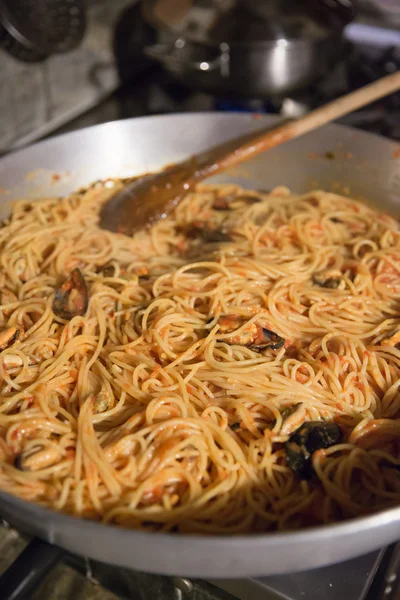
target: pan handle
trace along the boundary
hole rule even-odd
[[[62,549],[45,542],[37,538],[33,538],[12,564],[0,577],[0,592],[1,600],[27,600],[42,581],[49,571],[61,558],[64,553]]]
[[[172,43],[159,43],[144,47],[144,54],[153,59],[165,64],[169,64],[173,66],[180,66],[191,70],[200,71],[214,71],[219,69],[223,77],[229,77],[229,67],[230,59],[229,50],[229,45],[225,43],[220,44],[220,54],[214,59],[206,61],[198,61],[186,59],[179,55],[179,50],[183,48],[187,43],[184,39],[180,38]]]
[[[307,0],[307,6],[313,17],[322,25],[331,29],[342,30],[347,25],[354,20],[358,13],[356,1],[354,0]]]

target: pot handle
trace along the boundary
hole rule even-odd
[[[327,27],[337,29],[342,29],[352,21],[354,20],[358,12],[357,4],[355,0],[308,0],[308,7],[312,16],[324,26]]]
[[[185,45],[185,40],[179,39],[172,43],[160,43],[144,47],[143,51],[146,56],[165,64],[169,64],[173,66],[181,66],[191,70],[207,72],[219,69],[223,77],[229,77],[229,66],[230,62],[229,45],[225,43],[220,44],[220,55],[213,59],[206,61],[198,61],[183,59],[176,51],[182,49]]]

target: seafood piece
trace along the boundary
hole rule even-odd
[[[81,271],[77,268],[75,268],[57,291],[53,303],[53,311],[57,317],[58,316],[66,320],[70,320],[77,315],[81,316],[86,313],[88,305],[88,292],[86,283]]]
[[[58,449],[51,447],[36,446],[28,450],[24,451],[15,457],[14,462],[14,466],[21,471],[35,471],[44,469],[60,461],[61,456]]]
[[[300,426],[290,437],[285,445],[287,465],[301,478],[306,479],[311,477],[313,472],[312,465],[312,455],[316,450],[329,447],[339,443],[341,441],[342,435],[340,428],[335,422],[309,421]]]
[[[18,326],[13,326],[3,330],[0,334],[0,351],[8,347],[17,341],[21,337],[24,332],[23,328]]]
[[[237,330],[245,325],[246,319],[236,315],[228,315],[220,317],[218,321],[219,327],[219,333],[224,334],[234,334],[230,336],[220,339],[229,344],[236,344],[245,346],[255,350],[262,350],[266,349],[277,350],[281,348],[285,343],[285,339],[274,332],[261,326],[259,323],[252,322],[240,332],[236,333]]]
[[[332,289],[337,289],[341,281],[342,275],[341,271],[337,269],[325,269],[321,271],[316,272],[312,275],[312,279],[313,283],[322,287]]]

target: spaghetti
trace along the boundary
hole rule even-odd
[[[19,497],[73,515],[146,530],[233,534],[252,531],[285,530],[332,522],[398,505],[400,500],[400,302],[400,229],[394,219],[351,199],[320,191],[298,196],[281,187],[264,194],[230,185],[201,186],[185,199],[172,216],[131,238],[101,230],[97,225],[99,208],[123,183],[109,180],[64,198],[17,203],[0,232],[0,488]]]

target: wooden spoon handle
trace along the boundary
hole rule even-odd
[[[167,215],[192,190],[198,182],[227,168],[234,166],[287,141],[300,136],[391,93],[400,89],[400,72],[397,72],[315,110],[298,120],[285,123],[271,130],[254,132],[239,139],[231,140],[183,162],[169,167],[160,173],[146,176],[135,180],[114,196],[101,210],[100,224],[104,228],[129,234],[151,224]]]
[[[199,169],[197,174],[199,180],[245,161],[263,152],[279,145],[289,140],[300,136],[320,127],[400,89],[400,72],[396,72],[337,99],[309,113],[300,119],[287,122],[273,129],[248,136],[243,144],[239,145],[237,140],[214,148],[200,156],[198,161]]]

